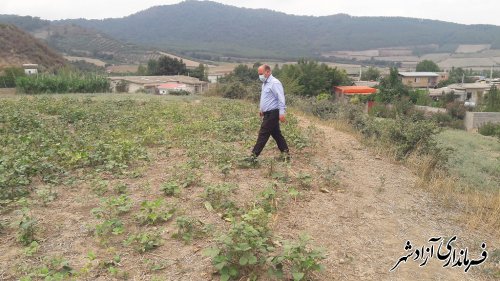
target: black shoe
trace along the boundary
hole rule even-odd
[[[288,153],[290,152],[281,152],[281,154],[279,156],[275,158],[277,161],[286,162],[290,162],[291,158],[290,154]]]
[[[239,162],[239,167],[242,168],[253,168],[258,166],[258,162],[257,157],[256,155],[252,153],[251,155],[245,158],[244,158],[240,161]]]

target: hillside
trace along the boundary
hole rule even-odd
[[[35,38],[31,35],[12,25],[0,24],[0,68],[7,66],[20,66],[26,63],[32,63],[39,64],[40,68],[50,69],[64,65],[66,62],[63,57]]]
[[[144,63],[151,59],[156,59],[161,56],[160,51],[153,48],[144,47],[129,43],[124,43],[117,40],[96,30],[86,28],[73,24],[57,24],[53,24],[31,31],[35,36],[46,41],[48,45],[60,51],[72,56],[88,57],[97,58],[110,63],[126,63],[124,64]]]
[[[440,21],[398,17],[354,17],[343,14],[319,17],[289,15],[268,10],[239,8],[208,1],[185,1],[178,4],[153,7],[123,18],[96,20],[79,19],[63,21],[99,30],[121,40],[135,43],[198,53],[214,53],[228,56],[283,57],[312,56],[325,52],[343,50],[364,50],[388,47],[413,46],[416,51],[448,52],[455,49],[461,44],[491,44],[493,49],[500,48],[500,27],[489,25],[465,25]],[[421,46],[434,46],[430,51]]]
[[[0,97],[0,123],[5,138],[2,153],[0,192],[0,275],[3,280],[224,280],[215,272],[226,264],[238,265],[239,276],[230,280],[249,280],[250,273],[255,273],[259,280],[292,280],[289,260],[283,262],[284,278],[269,278],[267,268],[272,269],[271,259],[283,252],[286,245],[304,235],[311,236],[307,249],[297,250],[295,262],[302,258],[302,264],[322,263],[324,270],[310,273],[304,280],[413,280],[418,276],[423,280],[494,280],[498,271],[498,232],[484,227],[484,222],[468,212],[467,202],[444,201],[415,186],[420,179],[410,170],[362,143],[354,136],[336,129],[332,125],[291,109],[282,128],[292,150],[292,159],[288,164],[274,160],[278,152],[273,141],[265,148],[256,167],[242,167],[237,163],[252,147],[260,122],[253,103],[215,98],[115,94],[93,95],[58,95],[25,99]],[[425,266],[421,266],[424,258],[411,258],[393,272],[389,271],[401,256],[409,254],[404,247],[408,240],[416,250],[429,245],[428,239],[441,236],[445,242],[454,236],[458,237],[452,252],[467,247],[470,260],[480,259],[482,241],[487,243],[488,260],[464,273],[465,266],[442,266],[447,262],[431,256]],[[233,249],[227,263],[214,261],[203,253],[216,246],[225,249]],[[30,191],[32,196],[10,203],[5,197]],[[325,259],[318,259],[311,249],[321,248]],[[242,262],[249,253],[259,264]],[[478,227],[466,225],[474,220],[478,221]]]

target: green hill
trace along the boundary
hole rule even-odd
[[[219,56],[259,58],[278,58],[295,59],[299,57],[316,57],[324,53],[342,50],[352,51],[394,47],[404,47],[419,55],[431,52],[451,53],[461,44],[481,44],[490,45],[494,49],[500,49],[500,27],[491,25],[466,25],[434,20],[429,20],[399,17],[355,17],[344,14],[319,17],[290,15],[269,10],[240,8],[209,1],[185,1],[177,4],[152,7],[126,17],[100,20],[75,19],[56,21],[48,21],[37,18],[6,15],[0,15],[0,21],[16,25],[34,34],[45,36],[48,45],[71,55],[96,57],[112,63],[132,63],[143,62],[158,56],[158,50],[164,50],[185,56],[209,60]]]
[[[289,15],[268,10],[239,8],[208,1],[187,1],[173,5],[157,6],[123,18],[96,20],[79,19],[63,21],[99,30],[121,40],[182,51],[209,52],[230,56],[282,57],[312,56],[324,52],[339,50],[362,50],[387,47],[414,46],[437,44],[440,48],[449,49],[449,45],[468,44],[492,44],[493,48],[500,48],[500,27],[489,25],[465,25],[432,20],[396,17],[354,17],[343,14],[319,17]]]

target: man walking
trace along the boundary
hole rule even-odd
[[[263,64],[258,69],[259,79],[263,82],[262,87],[260,101],[260,111],[259,113],[262,119],[262,123],[258,135],[257,141],[252,151],[251,159],[255,161],[262,151],[271,135],[274,138],[281,153],[281,160],[287,161],[290,159],[288,147],[286,141],[281,132],[279,122],[285,122],[285,108],[286,110],[284,91],[281,82],[273,76],[269,65]]]

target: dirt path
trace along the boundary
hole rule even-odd
[[[323,124],[314,124],[324,135],[324,139],[319,145],[316,159],[320,164],[340,167],[339,177],[340,187],[330,193],[315,192],[311,200],[291,209],[287,217],[281,218],[276,228],[282,237],[292,237],[302,233],[308,233],[318,245],[322,245],[328,255],[325,265],[324,279],[333,280],[488,280],[480,274],[480,267],[472,268],[468,273],[464,273],[464,268],[443,268],[444,262],[435,258],[428,261],[427,266],[419,267],[420,262],[411,260],[405,264],[401,264],[395,271],[389,272],[392,266],[406,253],[404,246],[409,239],[414,247],[428,246],[427,239],[438,236],[448,237],[457,236],[457,247],[468,247],[472,258],[478,258],[481,252],[481,241],[487,242],[489,251],[499,237],[492,237],[487,233],[467,229],[458,222],[455,211],[442,207],[432,196],[420,189],[414,187],[417,178],[409,169],[373,154],[352,136],[334,129],[330,126]],[[301,122],[305,127],[311,123],[308,119],[301,117]]]

